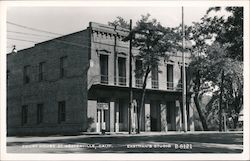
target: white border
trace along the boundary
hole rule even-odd
[[[249,80],[250,76],[249,71],[250,68],[249,55],[249,1],[204,1],[190,1],[184,0],[186,1],[0,1],[0,25],[1,23],[0,32],[0,53],[1,51],[0,58],[0,87],[1,93],[0,98],[1,128],[0,133],[1,131],[1,150],[0,159],[3,160],[249,160],[249,121]],[[181,5],[190,7],[225,6],[244,6],[244,122],[243,153],[239,154],[205,154],[197,153],[185,154],[181,153],[161,154],[147,154],[143,153],[131,154],[90,154],[92,153],[86,154],[16,154],[6,153],[6,115],[5,117],[6,109],[6,72],[6,34],[6,15],[7,7],[14,7],[31,6],[29,7],[42,6],[72,7],[74,6],[78,7],[80,6],[85,7],[89,6],[110,7],[116,7],[120,6],[127,7],[138,7],[136,6],[145,7],[170,7],[183,6]]]

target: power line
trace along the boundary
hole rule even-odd
[[[37,34],[33,34],[24,32],[12,31],[8,31],[6,32],[20,34],[25,35],[29,35],[34,36],[43,37],[54,38],[56,37],[44,35]]]
[[[13,38],[8,37],[7,39],[20,41],[29,42],[36,43],[40,43],[35,41],[22,39]]]
[[[8,24],[16,26],[27,29],[40,32],[52,34],[60,36],[62,36],[62,34],[51,32],[39,29],[31,27],[25,26],[15,23],[8,21],[7,20],[7,24]]]

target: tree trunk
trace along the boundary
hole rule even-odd
[[[200,72],[199,69],[196,76],[196,80],[195,84],[196,88],[194,99],[194,102],[199,115],[199,117],[201,121],[203,128],[204,131],[208,131],[208,129],[205,117],[203,116],[199,102],[199,95],[201,83],[200,82]]]
[[[203,115],[201,109],[199,102],[198,96],[198,92],[197,94],[195,94],[194,98],[194,102],[196,106],[196,108],[198,112],[200,118],[203,128],[204,131],[208,131],[208,129],[207,125],[206,120]]]
[[[150,71],[150,70],[149,66],[146,71],[146,72],[143,83],[142,92],[140,104],[139,108],[137,108],[137,115],[138,113],[137,120],[137,127],[138,125],[136,133],[139,134],[140,132],[140,125],[141,111],[142,107],[143,109],[145,96],[146,91],[146,87],[148,75]]]

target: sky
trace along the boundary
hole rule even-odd
[[[47,31],[54,33],[58,33],[64,35],[82,30],[84,30],[88,25],[90,21],[95,22],[106,24],[109,21],[114,21],[118,15],[122,17],[129,22],[129,19],[132,19],[133,24],[140,19],[142,15],[150,14],[152,18],[156,18],[163,26],[169,27],[173,27],[178,26],[181,22],[181,7],[141,7],[135,6],[137,7],[8,7],[7,12],[7,21],[13,23],[20,25]],[[41,42],[57,37],[57,35],[53,34],[49,34],[42,32],[37,32],[7,23],[7,51],[9,52],[13,49],[13,45],[15,45],[17,50],[27,48],[33,46],[37,42]],[[206,12],[209,7],[185,7],[184,10],[185,15],[184,20],[186,25],[190,25],[194,22],[198,22],[206,13]],[[14,39],[20,39],[18,40],[12,40]]]

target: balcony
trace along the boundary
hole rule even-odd
[[[175,91],[179,91],[182,90],[182,83],[181,83],[167,82],[167,90]]]
[[[88,90],[94,84],[103,84],[121,86],[127,86],[127,77],[118,77],[118,79],[114,79],[114,77],[110,75],[94,75],[90,80],[88,84]],[[171,91],[181,91],[182,89],[182,83],[173,82],[159,82],[161,81],[159,80],[151,80],[151,89],[157,89]],[[142,88],[143,86],[143,79],[141,78],[134,78],[135,82],[135,87],[138,88]],[[118,81],[116,85],[108,80],[113,80],[113,79]],[[165,88],[164,86],[160,87],[160,83],[163,85],[164,84],[166,84]]]
[[[141,88],[143,87],[143,80],[139,78],[137,78],[135,79],[136,83],[136,87]]]
[[[120,77],[119,75],[118,79],[119,85],[124,86],[126,86],[126,77]]]
[[[152,82],[152,88],[157,89],[159,88],[159,80],[154,80],[150,81]]]
[[[109,80],[108,75],[101,75],[101,81],[100,82],[104,84],[108,84],[108,78]]]

